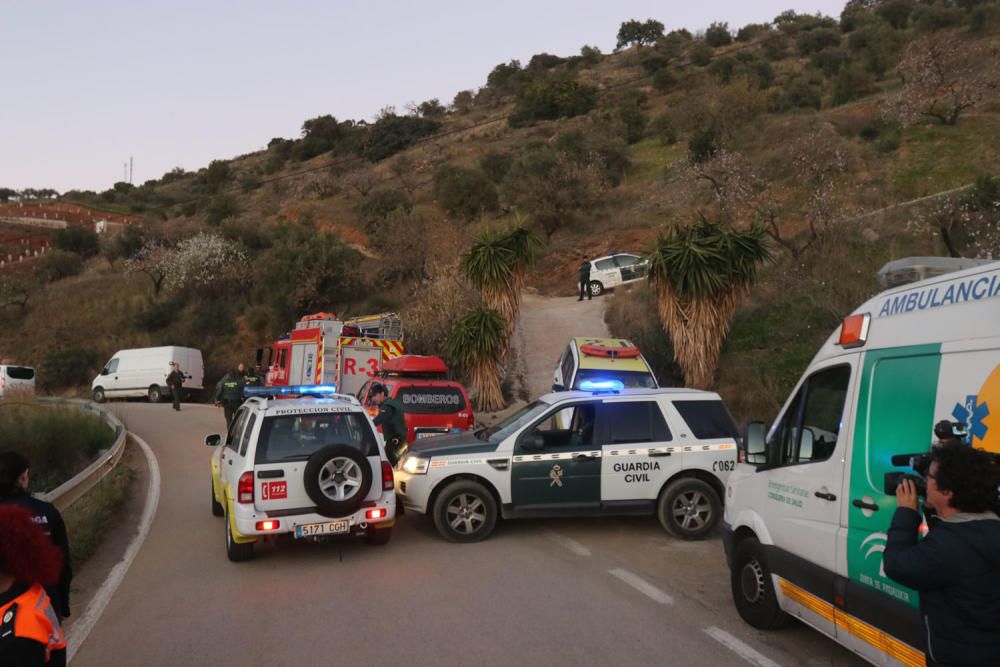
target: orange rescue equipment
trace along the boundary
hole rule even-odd
[[[580,351],[587,355],[614,359],[617,358],[635,358],[640,356],[640,350],[636,347],[617,347],[593,344],[585,344],[580,346]]]
[[[50,656],[52,651],[62,650],[66,648],[66,639],[50,600],[41,585],[37,583],[16,598],[0,608],[0,626],[7,626],[12,623],[15,636],[33,640],[47,646],[46,655]]]
[[[441,374],[447,373],[448,369],[445,363],[440,357],[419,355],[402,355],[385,362],[382,367],[383,373],[404,375]]]

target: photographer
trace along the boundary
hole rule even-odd
[[[939,520],[923,540],[919,540],[921,518],[918,509],[918,489],[912,480],[904,479],[897,490],[897,510],[893,517],[883,558],[884,571],[888,577],[920,592],[920,608],[927,628],[927,665],[996,665],[1000,651],[1000,518],[997,513],[1000,464],[994,455],[957,442],[947,442],[932,449],[930,466],[927,472],[926,505],[936,511]]]

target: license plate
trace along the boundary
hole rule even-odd
[[[416,433],[417,440],[418,439],[437,436],[442,435],[446,433],[445,431],[424,431]]]
[[[339,520],[330,522],[300,525],[296,526],[295,531],[295,537],[300,538],[313,536],[326,535],[345,534],[349,532],[351,523],[347,520]]]

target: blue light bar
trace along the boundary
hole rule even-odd
[[[619,380],[610,379],[606,380],[584,380],[580,382],[580,390],[596,392],[605,391],[620,391],[624,388],[624,384]]]
[[[260,396],[265,397],[288,396],[322,396],[336,394],[336,389],[335,385],[329,384],[327,385],[304,385],[282,386],[260,387],[244,387],[243,391],[244,397]]]

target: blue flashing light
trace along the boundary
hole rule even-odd
[[[244,387],[243,391],[244,397],[260,396],[265,397],[288,396],[322,396],[336,394],[336,389],[335,385],[329,384],[327,385],[303,385],[283,386],[261,387]]]
[[[609,379],[604,380],[584,380],[580,382],[579,390],[592,392],[613,391],[621,391],[624,387],[624,383],[619,380]]]

